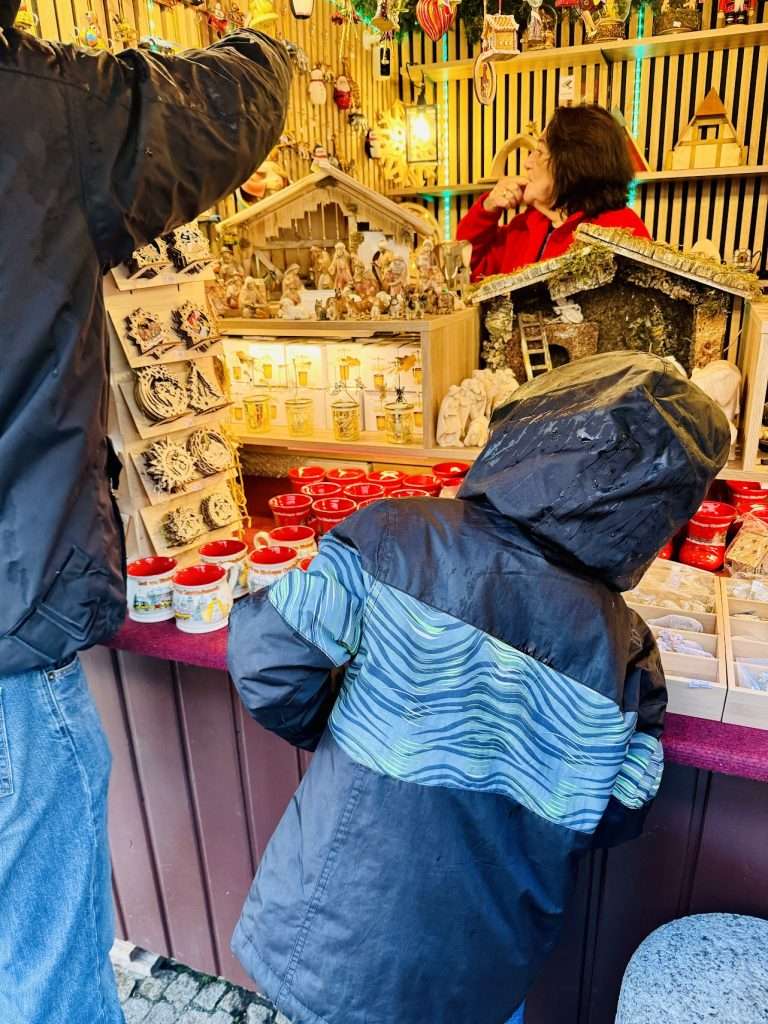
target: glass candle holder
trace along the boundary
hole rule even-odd
[[[331,404],[334,438],[338,441],[354,442],[360,439],[361,420],[359,404],[352,399],[341,398]]]
[[[264,433],[268,431],[270,427],[271,418],[270,413],[270,403],[269,398],[265,395],[254,395],[244,399],[245,418],[248,428],[255,433]]]
[[[289,435],[300,437],[312,436],[314,428],[313,401],[309,398],[287,399],[285,403]]]
[[[421,364],[418,364],[413,367],[412,372],[415,384],[420,384],[422,381],[422,368]]]
[[[414,425],[417,430],[423,430],[423,409],[417,407],[414,411]]]
[[[386,439],[389,443],[406,445],[412,442],[414,430],[414,408],[412,404],[402,400],[397,400],[385,404],[386,432]]]
[[[383,372],[375,372],[373,376],[373,384],[375,389],[380,391],[384,389],[385,385],[385,376]]]
[[[273,376],[273,366],[271,361],[265,360],[262,365],[262,370],[265,380],[271,380]]]
[[[376,428],[377,432],[385,432],[386,428],[386,414],[383,408],[376,410],[375,416]]]

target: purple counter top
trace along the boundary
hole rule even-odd
[[[664,738],[666,760],[683,765],[768,783],[768,732],[680,715],[668,715]],[[207,634],[192,636],[180,632],[173,621],[154,624],[139,624],[128,620],[109,646],[116,649],[170,661],[222,671],[226,670],[227,629]]]

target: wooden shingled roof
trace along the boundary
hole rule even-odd
[[[394,235],[405,232],[425,237],[430,236],[430,228],[425,220],[364,185],[354,178],[324,161],[315,161],[309,174],[269,197],[259,201],[222,222],[219,226],[220,231],[229,228],[247,226],[256,244],[266,244],[268,240],[276,238],[279,230],[303,219],[308,212],[330,203],[337,203],[347,216],[353,217],[358,222],[369,222],[372,228]]]

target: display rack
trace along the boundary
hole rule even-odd
[[[192,560],[197,547],[209,540],[232,535],[242,524],[237,485],[237,454],[232,444],[230,464],[219,473],[194,469],[185,483],[170,493],[157,486],[147,471],[144,454],[152,443],[165,438],[185,449],[192,434],[202,429],[226,437],[229,400],[225,387],[219,380],[219,367],[223,367],[223,348],[214,324],[210,344],[191,349],[172,331],[173,311],[187,302],[206,309],[205,282],[213,276],[209,269],[198,266],[196,273],[165,270],[153,278],[130,280],[122,265],[106,278],[104,291],[109,325],[111,402],[110,435],[124,466],[118,500],[126,527],[126,543],[128,559],[154,554],[169,554],[183,562]],[[201,412],[191,409],[176,418],[156,423],[147,417],[137,403],[134,392],[137,373],[152,366],[164,368],[183,384],[194,365],[222,396],[211,400],[211,407]],[[168,512],[182,507],[199,513],[208,498],[222,495],[232,498],[233,513],[229,522],[216,530],[210,524],[188,543],[172,543],[164,526]],[[169,339],[175,342],[156,358],[151,354],[142,354],[128,335],[126,317],[139,308],[156,316],[166,326]]]

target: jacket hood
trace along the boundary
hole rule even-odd
[[[9,28],[13,26],[20,7],[21,0],[0,0],[0,28]]]
[[[492,437],[468,474],[459,495],[463,499],[486,502],[536,540],[547,557],[598,577],[616,590],[626,590],[635,585],[663,545],[685,524],[704,498],[714,478],[727,461],[730,447],[730,428],[723,411],[699,389],[658,357],[620,352],[580,360],[545,375],[520,388],[494,419]]]

